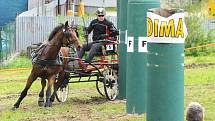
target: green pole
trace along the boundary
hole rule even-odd
[[[147,61],[147,54],[138,52],[138,37],[146,37],[147,33],[146,18],[146,14],[149,8],[151,8],[160,7],[160,3],[159,0],[128,0],[128,23],[127,27],[128,29],[128,33],[127,46],[128,44],[127,51],[127,62],[127,68],[126,75],[127,73],[126,82],[126,112],[130,114],[142,114],[146,112],[146,98],[147,92],[146,85],[147,65],[146,67]],[[128,49],[128,47],[133,49],[133,53],[132,50]],[[132,40],[132,36],[133,38],[133,43]],[[133,47],[131,46],[134,45]]]
[[[147,110],[147,121],[184,121],[184,43],[162,43],[157,37],[153,37],[153,41],[149,42],[148,43],[148,85]],[[181,31],[186,29],[180,25],[181,29],[178,29],[179,25],[174,24],[174,28],[170,28],[172,29]],[[178,39],[176,36],[172,37],[166,37],[165,40],[173,41],[173,39]],[[177,18],[172,18],[167,19],[176,22]],[[158,18],[153,18],[153,22],[155,20],[162,21]],[[180,14],[180,19],[183,18],[185,17]],[[167,21],[167,22],[170,27],[171,23]],[[151,25],[155,25],[155,22],[151,24]],[[159,30],[158,33],[162,33]],[[185,36],[184,33],[183,31],[183,36]],[[173,10],[170,12],[173,13]]]
[[[148,49],[151,53],[148,57],[149,66],[148,69],[148,86],[147,117],[147,121],[183,121],[184,119],[184,107],[184,97],[184,75],[183,66],[182,64],[184,59],[183,59],[182,55],[184,52],[184,45],[182,44],[164,44],[152,43],[148,43]]]
[[[117,29],[120,29],[120,24],[119,26],[120,22],[119,23],[120,20],[120,1],[122,0],[117,0]]]
[[[126,97],[126,51],[125,51],[127,46],[126,45],[125,41],[126,39],[126,33],[125,35],[127,28],[127,10],[128,0],[120,0],[120,20],[119,24],[120,28],[119,27],[120,31],[120,36],[119,53],[119,93],[118,98],[121,99],[125,99]]]

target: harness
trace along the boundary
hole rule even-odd
[[[41,44],[39,48],[32,52],[31,56],[32,58],[32,62],[33,64],[37,64],[45,66],[62,66],[63,64],[63,60],[60,58],[62,54],[60,53],[62,52],[59,52],[57,58],[54,60],[49,60],[41,59],[39,58],[42,53],[42,52],[44,49],[48,44]]]

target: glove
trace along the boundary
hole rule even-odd
[[[119,31],[117,30],[113,31],[110,35],[110,37],[115,37],[119,35]]]

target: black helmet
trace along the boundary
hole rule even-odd
[[[103,8],[98,8],[96,12],[96,15],[105,15],[106,13],[105,9]]]

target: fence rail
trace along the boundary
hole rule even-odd
[[[209,32],[210,30],[215,29],[215,19],[205,19],[203,23],[203,29],[205,32]]]
[[[54,27],[58,25],[59,23],[63,23],[68,20],[70,23],[73,19],[75,24],[75,25],[79,25],[83,26],[83,18],[79,17],[54,17],[41,16],[37,17],[17,17],[16,22],[16,51],[26,51],[26,48],[31,45],[45,41],[48,37],[48,36]],[[85,26],[88,26],[91,20],[92,20],[96,17],[87,17],[89,18],[84,18],[85,20]],[[117,21],[116,17],[108,17],[106,18],[115,24],[113,25],[117,25]]]
[[[12,55],[15,51],[15,22],[12,22],[4,26],[0,27],[0,65]]]

